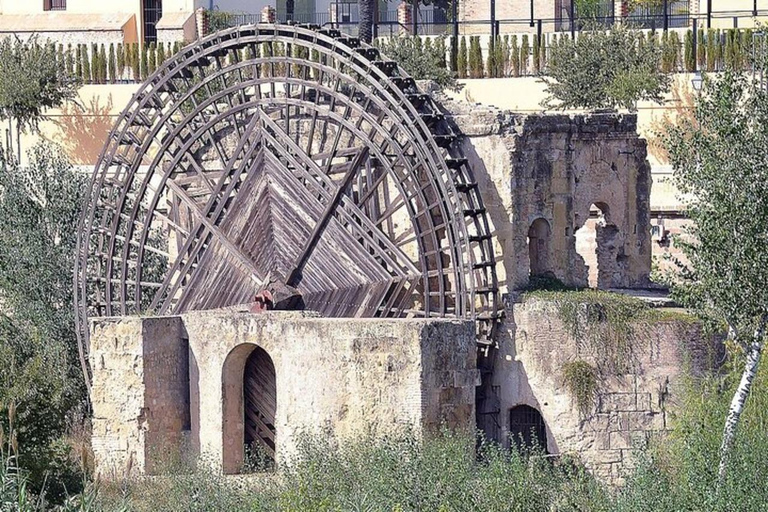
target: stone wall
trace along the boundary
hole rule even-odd
[[[231,311],[195,312],[181,317],[104,319],[94,321],[91,336],[91,362],[93,370],[94,448],[98,473],[104,477],[121,476],[130,465],[134,473],[152,473],[170,452],[189,449],[184,455],[204,455],[228,473],[238,472],[243,461],[243,370],[246,358],[256,346],[264,348],[274,362],[277,388],[276,439],[278,462],[295,451],[297,438],[304,432],[329,428],[341,438],[369,431],[382,433],[394,428],[414,428],[417,433],[444,425],[462,429],[473,428],[475,392],[478,376],[476,371],[474,325],[469,321],[428,320],[324,319],[311,312],[271,312],[258,315]],[[187,360],[178,352],[188,344]]]
[[[497,251],[502,257],[500,277],[511,291],[527,285],[531,271],[530,232],[537,218],[546,221],[546,239],[537,250],[546,272],[573,286],[588,286],[591,271],[595,287],[604,288],[631,288],[648,286],[651,267],[650,204],[651,176],[645,141],[637,135],[637,116],[628,114],[552,115],[521,115],[442,98],[442,103],[464,134],[463,150],[473,168],[494,228]],[[577,244],[577,239],[590,231],[597,244],[585,252],[584,243]]]
[[[596,367],[605,355],[573,338],[561,319],[556,302],[540,299],[519,300],[508,305],[508,313],[499,338],[499,349],[493,362],[493,385],[496,390],[499,430],[495,435],[505,443],[509,443],[509,410],[523,403],[541,411],[547,427],[547,447],[550,454],[576,454],[600,478],[618,483],[633,463],[633,452],[651,436],[661,435],[670,428],[669,411],[678,407],[682,381],[687,371],[699,374],[712,367],[717,359],[717,344],[702,335],[701,326],[684,315],[673,312],[661,315],[663,320],[649,324],[635,324],[638,332],[632,347],[631,363],[627,370],[599,376],[597,397],[588,411],[581,411],[563,377],[565,363],[580,360]]]

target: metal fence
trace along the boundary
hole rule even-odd
[[[539,17],[532,10],[530,18],[495,18],[480,20],[461,20],[453,22],[452,13],[432,6],[419,6],[408,24],[400,23],[396,9],[376,13],[374,33],[380,36],[403,34],[432,35],[451,35],[455,33],[470,35],[494,35],[537,32],[542,33],[560,32],[572,34],[595,27],[608,28],[618,23],[628,24],[636,28],[655,30],[690,28],[694,19],[698,21],[698,28],[711,28],[714,24],[736,28],[753,25],[755,16],[768,16],[768,0],[759,0],[764,4],[749,10],[709,11],[694,15],[689,12],[689,2],[685,0],[666,0],[653,5],[638,6],[629,12],[615,12],[615,2],[607,0],[591,3],[579,13],[574,0],[555,0],[554,17]],[[289,16],[284,12],[277,12],[276,21],[283,23],[291,21],[337,28],[352,35],[356,34],[359,21],[358,4],[345,2],[334,4],[339,16],[332,17],[329,12],[297,13]],[[260,14],[233,14],[228,17],[227,25],[258,23],[261,19]]]

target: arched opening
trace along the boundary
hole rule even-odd
[[[509,430],[510,438],[516,447],[520,450],[535,448],[540,449],[547,453],[547,439],[546,426],[543,418],[538,410],[527,405],[519,405],[509,410]]]
[[[575,232],[575,239],[576,251],[582,258],[586,267],[587,283],[590,288],[611,288],[611,255],[613,251],[613,240],[618,232],[616,226],[611,223],[608,205],[597,201],[590,206],[588,217],[580,228]]]
[[[531,225],[528,232],[528,243],[530,267],[530,276],[539,276],[544,275],[551,271],[549,260],[551,232],[549,223],[544,218],[537,218]]]
[[[276,409],[276,381],[275,368],[271,358],[262,348],[256,347],[246,361],[243,376],[244,428],[244,448],[246,465],[253,469],[260,469],[262,464],[274,464],[276,447],[275,443],[276,435],[275,419]]]
[[[243,344],[232,350],[225,360],[222,374],[223,382],[223,415],[222,432],[223,438],[222,469],[225,474],[231,474],[268,469],[274,465],[276,454],[276,375],[274,363],[268,353],[263,349],[252,344]]]

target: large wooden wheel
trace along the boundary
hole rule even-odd
[[[332,30],[282,25],[255,25],[225,30],[188,46],[152,75],[120,116],[107,141],[93,175],[91,194],[81,221],[76,272],[76,294],[82,354],[87,353],[87,317],[143,313],[168,314],[251,302],[257,293],[275,283],[299,291],[304,307],[329,316],[370,317],[455,317],[477,319],[480,343],[489,343],[498,309],[495,263],[489,225],[474,177],[456,142],[458,135],[436,106],[395,63],[383,59],[377,50]]]

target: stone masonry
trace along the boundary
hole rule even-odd
[[[92,398],[94,414],[93,444],[98,474],[106,479],[130,474],[153,474],[173,453],[188,457],[202,455],[221,467],[225,473],[238,473],[243,463],[243,364],[256,345],[266,350],[274,362],[277,388],[276,441],[278,462],[295,451],[296,436],[303,432],[329,428],[340,438],[368,431],[378,432],[409,427],[421,433],[444,425],[460,429],[473,429],[475,388],[479,379],[475,364],[474,324],[464,321],[432,320],[324,319],[311,312],[271,312],[259,314],[222,310],[187,314],[180,317],[94,319],[91,331]]]

